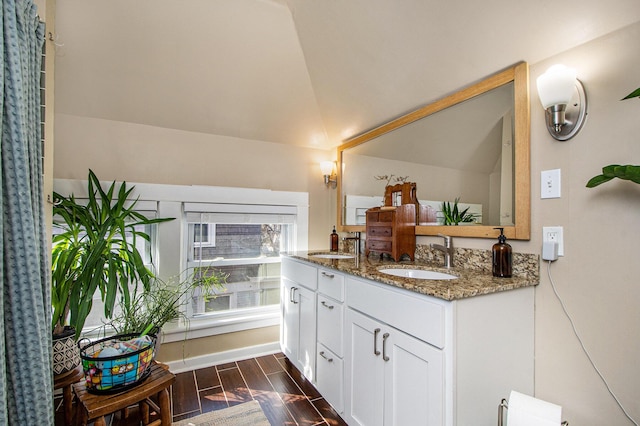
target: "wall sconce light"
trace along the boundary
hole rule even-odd
[[[326,186],[331,188],[336,189],[337,185],[337,176],[335,172],[334,173],[335,167],[335,162],[331,161],[324,161],[319,164],[324,178],[324,182]]]
[[[556,140],[563,141],[570,139],[578,133],[584,123],[587,113],[587,100],[584,86],[576,77],[576,70],[562,65],[554,65],[537,78],[537,87],[540,100],[546,112],[547,124],[548,131]]]

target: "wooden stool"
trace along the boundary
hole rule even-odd
[[[62,388],[63,400],[63,408],[65,425],[71,425],[73,417],[72,414],[72,402],[73,398],[72,391],[72,385],[80,380],[84,377],[82,366],[80,365],[73,370],[59,375],[54,376],[54,390]]]
[[[149,425],[149,405],[160,414],[160,420],[154,421],[152,425],[170,426],[172,422],[168,388],[175,382],[175,376],[163,365],[153,362],[150,375],[141,383],[130,389],[118,393],[102,395],[89,393],[86,389],[85,381],[76,384],[72,387],[78,400],[77,417],[77,424],[86,425],[88,421],[95,421],[95,426],[106,426],[104,416],[121,410],[125,410],[130,406],[138,403],[143,425]],[[158,405],[151,400],[151,396],[156,396]]]

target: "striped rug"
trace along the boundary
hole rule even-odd
[[[177,422],[171,423],[175,426],[270,426],[269,422],[265,416],[258,402],[254,400],[249,402],[237,405],[224,409],[206,413]]]

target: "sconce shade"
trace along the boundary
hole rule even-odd
[[[537,88],[541,103],[545,109],[555,105],[562,104],[566,105],[570,102],[575,89],[576,79],[576,70],[559,64],[551,67],[537,79]]]
[[[569,140],[579,132],[585,121],[587,113],[587,101],[584,86],[576,77],[576,70],[559,64],[551,67],[537,79],[537,87],[540,100],[546,112],[547,128],[553,138],[560,141]]]
[[[331,161],[324,161],[320,163],[321,171],[323,175],[325,185],[334,189],[337,187],[337,178],[334,172],[335,162]]]
[[[323,175],[332,175],[334,166],[334,162],[330,161],[324,161],[320,163],[320,167]]]

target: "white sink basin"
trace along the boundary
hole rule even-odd
[[[439,272],[427,270],[417,269],[393,268],[388,268],[384,269],[380,269],[379,272],[396,276],[400,277],[420,279],[431,280],[448,280],[457,279],[457,276]]]
[[[310,254],[311,258],[312,257],[327,259],[351,259],[355,257],[352,255],[347,254],[327,253],[321,253],[319,254]]]

